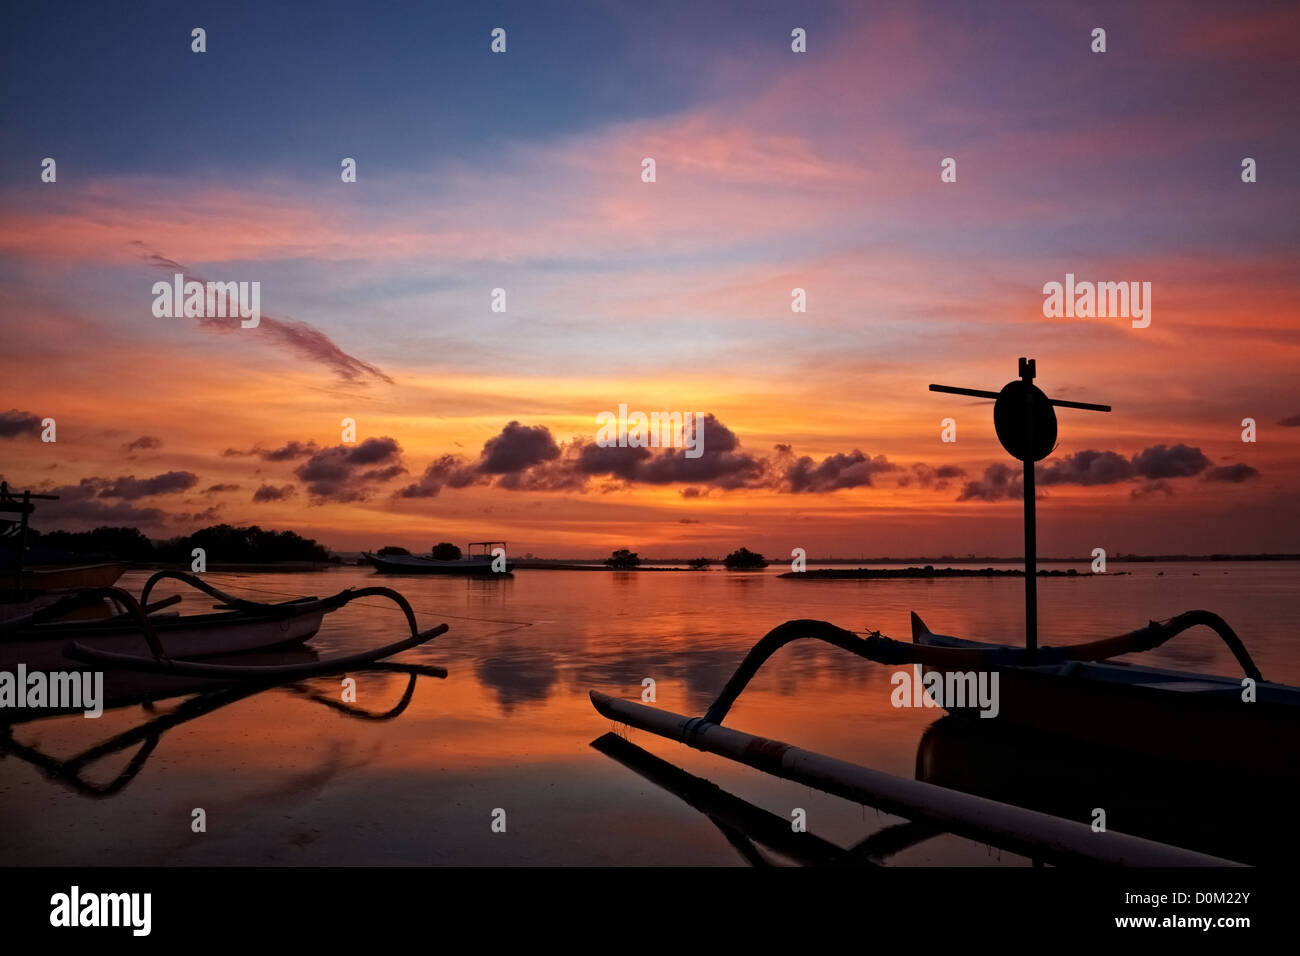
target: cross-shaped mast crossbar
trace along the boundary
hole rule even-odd
[[[1049,398],[1032,383],[1036,373],[1036,360],[1020,357],[1019,362],[1019,380],[1011,382],[999,392],[933,384],[928,387],[930,391],[970,396],[995,400],[995,421],[1002,446],[1023,463],[1025,569],[1025,615],[1026,647],[1032,656],[1037,647],[1036,550],[1035,462],[1050,454],[1056,433],[1054,406],[1105,412],[1111,412],[1111,406]],[[1046,435],[1040,432],[1035,442],[1034,424],[1036,420],[1048,426]]]
[[[928,389],[931,391],[965,395],[996,400],[1001,394],[997,392],[931,384]],[[1049,403],[1055,406],[1097,411],[1108,412],[1112,410],[1111,405],[1077,402],[1048,398]]]

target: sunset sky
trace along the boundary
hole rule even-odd
[[[1018,355],[1036,357],[1040,384],[1051,396],[1114,405],[1112,414],[1061,410],[1059,448],[1040,467],[1040,554],[1299,551],[1300,501],[1300,267],[1300,7],[1293,3],[1190,4],[742,3],[551,3],[320,3],[301,13],[224,2],[199,15],[158,5],[39,4],[14,9],[1,39],[5,118],[0,125],[0,475],[12,485],[61,495],[36,513],[38,529],[133,525],[160,539],[220,522],[296,530],[339,550],[505,538],[513,554],[601,557],[617,546],[659,556],[717,555],[743,545],[774,555],[1020,554],[1020,488],[993,431],[991,403],[927,392],[931,382],[996,390],[1015,376]],[[618,409],[706,413],[705,455],[595,447],[598,414]],[[262,324],[153,315],[153,285],[173,276],[261,283]],[[1151,326],[1134,329],[1127,318],[1044,318],[1042,286],[1070,273],[1081,280],[1151,282]],[[493,27],[507,30],[507,53],[489,51]],[[207,53],[191,53],[192,28],[206,29]],[[807,53],[791,52],[792,28],[807,30]],[[943,158],[956,159],[957,182],[939,181]],[[1106,53],[1090,51],[1092,28],[1106,29]],[[791,312],[793,288],[807,290],[807,313]],[[1258,182],[1242,183],[1242,158],[1256,160]],[[340,181],[343,158],[356,159],[357,182]],[[491,312],[492,289],[506,289],[507,312]],[[957,442],[941,442],[943,418],[956,419]],[[1257,421],[1258,441],[1242,442],[1242,419]],[[40,440],[45,417],[57,421],[57,442]],[[41,182],[44,158],[56,159],[57,181]],[[342,419],[356,420],[356,443],[342,442]],[[642,182],[643,158],[656,160],[656,182]]]

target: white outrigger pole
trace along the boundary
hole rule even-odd
[[[702,718],[693,718],[592,691],[590,697],[597,711],[608,718],[747,765],[764,772],[962,836],[1048,863],[1079,863],[1118,866],[1223,867],[1243,865],[1233,861],[1112,831],[1094,832],[1089,825],[919,781],[902,778],[769,739],[727,728]]]

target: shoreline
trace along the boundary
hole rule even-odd
[[[995,567],[991,564],[1022,565],[1021,559],[996,559],[982,567],[965,567],[980,562],[933,559],[921,565],[919,561],[858,561],[856,567],[826,567],[832,564],[849,564],[848,560],[808,562],[818,565],[802,572],[784,571],[776,577],[838,579],[1024,576],[1021,567]],[[685,572],[732,571],[736,573],[761,573],[767,568],[746,568],[728,569],[719,562],[706,568],[694,569],[667,562],[644,562],[636,568],[609,568],[598,562],[549,561],[534,559],[510,561],[512,570],[608,572]],[[369,566],[369,562],[341,560],[328,562],[256,562],[244,563],[216,562],[208,564],[207,571],[226,573],[303,573]],[[1300,558],[1287,555],[1258,557],[1242,556],[1191,558],[1113,558],[1108,560],[1109,565],[1136,563],[1250,563],[1258,561],[1294,561]],[[189,565],[181,563],[120,561],[131,570],[167,570],[190,571]],[[1073,568],[1065,570],[1039,568],[1038,575],[1046,577],[1102,576]],[[1038,564],[1066,564],[1091,565],[1091,559],[1063,559],[1039,559]],[[863,563],[898,565],[886,568],[862,567]],[[1102,573],[1113,576],[1132,573],[1127,571],[1110,571]],[[95,561],[116,561],[111,558],[96,558]],[[769,568],[778,562],[769,562]]]
[[[898,579],[924,579],[944,577],[1024,577],[1026,573],[1022,569],[982,568],[938,568],[927,566],[892,569],[858,568],[854,569],[816,569],[799,572],[789,571],[779,574],[779,578],[829,580]],[[1065,577],[1072,578],[1124,576],[1132,573],[1127,571],[1092,573],[1070,568],[1066,570],[1037,570],[1037,577]]]

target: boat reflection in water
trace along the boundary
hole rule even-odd
[[[1264,771],[1232,754],[1207,754],[1199,760],[1173,759],[1001,723],[944,716],[926,728],[917,749],[915,783],[750,735],[634,704],[615,703],[620,720],[657,734],[677,724],[693,746],[912,820],[883,828],[848,848],[792,828],[789,819],[763,809],[610,733],[592,742],[593,748],[686,802],[712,822],[747,862],[760,867],[780,862],[763,854],[761,846],[798,865],[871,866],[932,837],[951,832],[1020,855],[1036,864],[1187,865],[1274,864],[1288,862],[1300,845],[1293,804],[1300,793],[1300,768],[1283,764]],[[593,694],[597,708],[610,708],[611,700]],[[1086,835],[1092,825],[1096,844]]]
[[[1092,823],[1097,808],[1104,810],[1106,827],[1127,835],[1229,861],[1260,865],[1289,861],[1300,844],[1293,809],[1300,779],[1295,771],[1280,771],[1267,779],[1255,778],[1226,762],[1185,763],[1161,761],[1024,730],[944,717],[927,728],[917,751],[916,780],[1075,823]],[[885,826],[846,848],[808,832],[794,832],[789,819],[752,804],[610,732],[592,742],[591,747],[677,797],[706,817],[750,865],[880,866],[897,854],[949,831],[923,821],[907,821]],[[979,838],[990,846],[1023,854],[1023,846],[992,829]],[[1043,862],[1036,854],[1028,855],[1035,864]],[[1073,862],[1064,856],[1050,862]]]
[[[0,757],[13,756],[39,769],[46,778],[86,797],[105,798],[118,794],[133,781],[156,750],[165,733],[238,702],[276,688],[358,720],[385,721],[397,719],[412,702],[419,677],[446,678],[447,670],[439,666],[376,662],[349,670],[349,675],[372,673],[407,675],[406,687],[393,707],[372,711],[338,699],[337,689],[325,695],[310,681],[213,686],[211,680],[191,679],[196,691],[162,714],[155,709],[159,701],[179,695],[177,684],[171,684],[154,699],[140,704],[147,717],[137,725],[83,749],[71,757],[56,757],[41,750],[39,746],[22,743],[15,731],[29,723],[39,723],[39,718],[0,725]],[[227,662],[254,665],[304,664],[318,659],[318,655],[307,648],[230,658]],[[106,782],[93,781],[86,772],[101,761],[138,746],[124,768]]]
[[[761,808],[722,789],[708,780],[694,775],[654,755],[614,733],[607,733],[591,743],[592,747],[670,793],[674,794],[704,815],[724,836],[747,863],[762,867],[779,865],[759,848],[764,847],[799,865],[863,867],[877,866],[889,856],[941,832],[923,824],[908,822],[886,827],[847,849],[809,832],[794,832],[789,819]]]
[[[1300,767],[1284,764],[1268,767],[1244,764],[1235,753],[1216,753],[1209,748],[1196,760],[1171,759],[1152,752],[1139,753],[992,721],[981,721],[945,716],[926,729],[917,748],[916,779],[1063,818],[1091,823],[1098,808],[1104,811],[1106,828],[1254,865],[1289,863],[1300,848],[1300,831],[1294,808],[1300,792]]]

